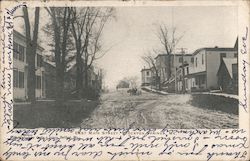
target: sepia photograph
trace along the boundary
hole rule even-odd
[[[5,1],[1,2],[0,85],[1,123],[0,156],[1,160],[29,161],[42,160],[147,160],[194,160],[207,161],[230,160],[249,160],[249,127],[249,69],[250,65],[249,52],[249,1],[135,1],[21,1]]]
[[[13,47],[13,127],[18,128],[81,128],[100,129],[104,128],[189,129],[239,129],[238,66],[238,6],[227,6],[115,6],[37,7],[19,7],[14,14]]]

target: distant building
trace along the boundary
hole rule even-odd
[[[220,88],[223,92],[230,93],[238,94],[238,63],[236,58],[223,58],[223,60],[220,65],[219,69],[217,73],[218,80],[218,84]]]
[[[28,96],[27,95],[28,90],[29,86],[27,83],[28,73],[28,67],[26,53],[26,40],[25,36],[18,32],[14,30],[13,39],[14,40],[13,45],[13,55],[14,59],[13,68],[13,75],[14,99],[17,99],[26,100]],[[45,90],[46,89],[45,84],[45,71],[43,65],[43,51],[44,49],[40,46],[38,44],[37,48],[37,52],[35,56],[35,66],[36,72],[35,70],[36,80],[36,88],[35,92],[36,94],[36,98],[44,98],[46,97]]]
[[[189,86],[188,81],[188,77],[187,77],[189,74],[189,65],[190,64],[186,63],[182,65],[178,68],[177,67],[176,75],[176,79],[175,77],[177,84],[176,83],[177,87],[177,92],[182,93],[180,92],[188,91]]]
[[[151,84],[152,78],[152,73],[151,69],[145,69],[145,68],[141,70],[141,86],[149,86]]]
[[[169,54],[171,55],[164,54],[160,54],[155,58],[156,66],[156,67],[159,73],[160,78],[160,82],[163,84],[165,84],[170,78],[175,76],[176,72],[176,68],[180,67],[184,62],[184,64],[192,62],[192,54]],[[170,67],[170,76],[168,79],[168,69]],[[169,57],[170,59],[170,66],[169,64]]]
[[[65,81],[64,86],[66,94],[67,95],[74,95],[76,92],[76,81],[77,77],[76,64],[71,64],[71,65],[67,70],[66,74],[65,75]],[[101,70],[96,69],[98,68],[91,67],[88,71],[88,88],[90,88],[96,92],[99,93],[97,92],[101,91],[102,85],[102,75]],[[84,72],[83,70],[83,76],[82,83],[83,87],[85,87],[85,83]]]
[[[89,83],[88,83],[91,88],[97,91],[100,91],[102,87],[102,73],[101,73],[102,71],[96,68],[92,67],[89,69],[89,75],[88,79]]]

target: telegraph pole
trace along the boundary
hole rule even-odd
[[[184,77],[185,73],[184,66],[184,56],[186,48],[180,48],[182,56],[182,63],[181,67],[182,71],[182,92],[185,93],[185,81]]]

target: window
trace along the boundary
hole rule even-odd
[[[202,53],[202,66],[204,63],[204,55]]]
[[[43,59],[42,61],[42,56],[38,54],[37,55],[37,67],[41,67],[42,65]]]
[[[25,51],[25,47],[14,42],[13,45],[13,57],[18,60],[23,61],[24,61]]]
[[[196,78],[195,76],[195,84],[198,85],[198,81],[199,81],[197,76]]]
[[[36,76],[36,89],[41,89],[41,76]]]
[[[19,81],[18,79],[19,84],[19,88],[24,88],[24,72],[20,72],[20,70],[18,73],[19,77],[18,75]]]
[[[205,76],[201,76],[200,78],[201,84],[205,84]]]
[[[15,69],[13,71],[13,86],[17,88],[24,88],[24,72],[19,71]]]
[[[234,53],[234,57],[237,58],[238,54],[236,53]]]
[[[18,87],[18,71],[14,69],[13,72],[13,85],[14,87]]]
[[[182,63],[183,59],[181,56],[179,59],[179,63]]]
[[[146,75],[149,76],[149,71],[148,72],[147,70]]]
[[[196,68],[197,66],[197,62],[198,60],[196,56],[195,63]]]
[[[18,49],[19,53],[19,59],[20,61],[24,61],[24,47],[22,45],[18,45],[19,51]]]
[[[13,57],[16,59],[18,59],[18,44],[14,42],[13,45]]]
[[[187,67],[187,76],[189,73],[189,67]]]
[[[191,63],[194,63],[194,58],[192,56],[191,61]]]

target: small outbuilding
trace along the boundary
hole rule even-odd
[[[219,69],[217,73],[218,80],[218,84],[221,90],[226,93],[238,94],[238,65],[237,58],[223,58],[220,65]]]

